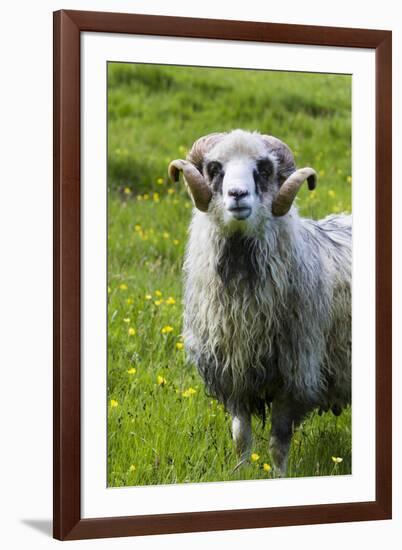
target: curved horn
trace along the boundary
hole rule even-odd
[[[317,175],[315,170],[309,167],[304,167],[306,168],[299,169],[292,173],[281,186],[272,204],[272,212],[274,216],[283,216],[288,212],[303,182],[307,179],[309,191],[316,188]]]
[[[296,166],[293,154],[290,148],[283,142],[279,139],[273,136],[267,135],[261,135],[268,149],[275,157],[278,163],[277,169],[277,173],[280,183],[283,183],[292,173],[296,171]]]
[[[212,192],[205,180],[202,174],[204,156],[208,153],[217,142],[222,138],[224,134],[218,133],[213,133],[200,138],[194,143],[187,156],[187,160],[178,159],[171,162],[168,169],[169,176],[172,181],[177,182],[179,178],[179,172],[183,171],[184,180],[187,190],[195,206],[201,211],[206,212],[212,197]]]
[[[204,212],[208,210],[209,203],[212,197],[212,193],[209,187],[206,183],[203,176],[191,162],[184,160],[178,159],[171,162],[168,169],[168,173],[171,180],[175,182],[179,181],[179,172],[182,171],[184,176],[184,182],[188,192],[195,206],[200,210]]]

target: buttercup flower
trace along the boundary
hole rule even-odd
[[[132,375],[136,374],[136,369],[133,367],[127,370],[128,375],[129,374]]]
[[[130,188],[129,187],[125,187],[124,190],[124,194],[129,195],[131,195],[132,192]]]
[[[156,296],[160,297],[162,296],[162,292],[158,290],[156,290],[155,293]]]
[[[343,458],[339,457],[332,456],[331,458],[334,463],[337,464],[341,463],[343,460]]]
[[[128,331],[129,336],[133,336],[137,333],[136,332],[135,328],[131,327],[128,330]]]
[[[119,406],[117,405],[119,405],[117,400],[113,399],[111,399],[110,402],[110,406],[111,408],[115,408]]]
[[[165,378],[160,375],[157,376],[157,381],[158,385],[163,386],[167,383],[166,378]]]
[[[172,326],[166,325],[168,326],[164,326],[161,330],[161,333],[164,334],[170,333],[173,332],[174,328]]]
[[[129,468],[129,471],[133,473],[134,472],[136,471],[136,466],[133,464],[131,464]]]
[[[260,455],[257,454],[257,453],[253,453],[252,452],[251,457],[252,462],[256,462],[260,459]]]
[[[128,323],[130,322],[130,318],[125,318],[124,317],[123,322]]]
[[[146,300],[151,300],[152,299],[152,295],[148,294],[146,294],[145,297]]]
[[[170,298],[166,299],[166,304],[170,305],[174,305],[176,302],[174,298],[170,296],[168,297]]]
[[[191,387],[189,388],[183,392],[182,391],[182,396],[185,397],[190,397],[196,394],[196,390],[193,388]]]
[[[184,348],[184,344],[182,342],[178,342],[176,343],[176,347],[178,350],[182,350]]]
[[[158,185],[162,185],[164,183],[164,179],[162,177],[158,177],[160,178],[157,178],[156,182]]]
[[[126,291],[128,288],[127,284],[123,283],[119,285],[119,289],[123,291]]]
[[[264,463],[263,466],[263,470],[268,473],[269,472],[271,471],[271,467],[268,463]]]

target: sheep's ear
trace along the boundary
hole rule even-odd
[[[283,216],[288,212],[301,186],[306,179],[307,181],[309,190],[315,189],[317,180],[317,175],[314,169],[306,166],[305,168],[299,169],[292,173],[282,185],[279,190],[279,191],[272,204],[272,212],[274,216]]]
[[[187,190],[195,206],[200,210],[204,212],[208,211],[209,204],[212,197],[212,193],[203,176],[191,162],[180,159],[176,159],[169,164],[168,173],[171,181],[176,182],[179,180],[179,174],[181,170],[183,172],[184,180]]]

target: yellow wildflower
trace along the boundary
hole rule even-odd
[[[193,388],[191,387],[189,388],[183,392],[182,391],[182,396],[187,398],[193,396],[195,393],[196,395],[196,390]]]
[[[112,293],[111,292],[111,287],[108,287],[108,294]]]
[[[133,336],[137,333],[136,332],[135,328],[131,327],[129,327],[128,332],[129,336]]]
[[[169,188],[167,191],[168,194],[171,195],[175,193],[175,192],[174,188]]]
[[[166,301],[166,304],[170,305],[174,305],[176,302],[174,298],[170,296],[169,297]]]
[[[268,473],[269,472],[271,471],[271,467],[268,463],[264,463],[263,466],[263,470]]]
[[[127,284],[123,283],[119,285],[120,290],[125,291],[129,288],[128,287]]]
[[[132,192],[130,188],[129,187],[125,187],[124,190],[124,194],[129,195],[131,195]]]
[[[150,199],[149,198],[149,193],[148,195],[147,193],[143,195],[143,199],[146,200]]]
[[[143,199],[144,198],[140,195],[137,196],[137,201],[142,201]]]
[[[148,294],[146,294],[145,297],[146,300],[151,300],[152,299],[152,295]]]
[[[160,198],[159,193],[155,192],[153,194],[153,198],[154,202],[159,202]]]
[[[328,191],[328,196],[332,198],[334,198],[336,195],[335,191],[333,191],[332,189]]]
[[[110,407],[113,408],[119,407],[118,406],[118,401],[114,399],[111,399],[110,402]]]
[[[352,177],[350,176],[347,177],[347,182],[350,184],[352,181]]]
[[[162,296],[162,292],[158,290],[156,290],[155,293],[156,296],[160,297]]]
[[[154,300],[154,304],[157,306],[160,306],[163,302],[163,300],[157,300],[155,302]]]
[[[133,304],[133,299],[131,298],[127,298],[126,300],[126,304],[131,305]]]
[[[163,386],[167,383],[166,378],[162,377],[164,376],[158,375],[157,377],[157,381],[158,385]]]
[[[136,471],[136,467],[133,463],[131,466],[130,464],[129,471],[133,473],[134,472]]]
[[[340,463],[343,461],[343,458],[339,457],[331,456],[332,460],[335,464],[339,464]]]
[[[252,452],[251,457],[252,462],[256,462],[260,459],[260,455],[257,454],[257,453],[253,453]]]
[[[170,333],[173,332],[174,328],[172,326],[166,325],[168,326],[164,326],[161,330],[161,333],[164,334]]]
[[[178,245],[180,241],[176,239],[174,239],[173,242],[173,244],[177,246]]]
[[[136,374],[136,369],[133,367],[127,370],[128,375],[129,374],[132,375]]]
[[[164,183],[164,179],[162,177],[158,177],[160,178],[157,178],[156,182],[158,185],[162,185]]]
[[[178,350],[182,350],[184,348],[184,344],[182,342],[178,342],[176,343],[176,347]]]
[[[170,235],[169,233],[165,231],[164,233],[163,231],[163,238],[168,239]]]
[[[136,224],[135,227],[135,231],[137,232],[141,232],[142,229],[140,224]]]
[[[130,322],[130,318],[125,318],[124,317],[123,322],[128,323]]]

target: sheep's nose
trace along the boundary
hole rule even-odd
[[[239,188],[233,188],[228,190],[228,195],[235,198],[237,200],[238,200],[245,197],[249,195],[249,194],[248,190]]]

